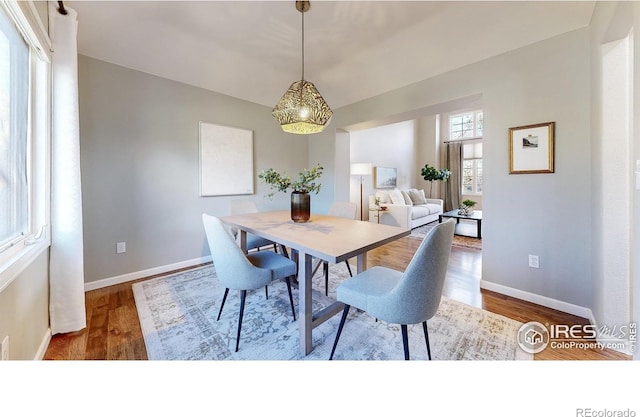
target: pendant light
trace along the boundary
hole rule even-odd
[[[294,81],[273,109],[272,114],[285,132],[297,134],[311,134],[321,132],[330,121],[333,112],[315,87],[314,84],[304,79],[304,13],[310,9],[310,1],[296,1],[296,8],[302,15],[302,77],[300,81]]]

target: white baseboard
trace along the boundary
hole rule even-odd
[[[48,328],[38,349],[34,358],[34,360],[43,360],[44,358],[52,337],[51,329],[49,328]]]
[[[633,357],[634,353],[633,345],[629,342],[629,340],[617,337],[608,337],[604,338],[602,334],[599,333],[597,339],[598,342],[604,345],[608,345],[607,348]],[[594,315],[592,313],[589,319],[591,324],[595,326],[597,329],[601,329]]]
[[[591,309],[540,295],[494,283],[482,280],[480,282],[480,287],[484,289],[530,302],[567,313],[588,319],[593,325],[594,319]]]
[[[600,329],[591,309],[536,294],[516,289],[502,285],[481,280],[480,287],[484,289],[530,302],[570,314],[588,319],[590,324]],[[605,340],[598,336],[597,341],[604,344],[609,344],[608,348],[628,355],[633,354],[630,349],[628,342],[623,339],[619,339],[609,338]],[[619,344],[625,344],[624,348],[614,346]]]
[[[200,258],[196,258],[189,260],[176,263],[130,273],[85,283],[85,292],[139,279],[180,269],[211,262],[211,257],[209,256]]]

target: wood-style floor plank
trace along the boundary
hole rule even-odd
[[[78,332],[53,336],[44,359],[49,360],[100,360],[104,359],[131,360],[146,360],[147,356],[131,285],[144,280],[138,280],[92,291],[86,292],[87,328]],[[454,246],[451,252],[445,285],[443,293],[446,297],[523,322],[534,321],[553,324],[581,324],[588,323],[586,319],[493,292],[480,289],[482,262],[482,251]],[[380,265],[403,271],[411,260],[421,240],[407,237],[390,243],[370,252],[368,256],[368,266]],[[534,356],[536,360],[627,360],[631,357],[612,350],[548,349]]]

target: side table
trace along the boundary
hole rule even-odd
[[[387,210],[377,209],[373,208],[375,209],[370,208],[369,211],[369,222],[373,222],[379,224],[380,224],[380,217],[387,212]]]

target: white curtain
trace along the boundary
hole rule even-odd
[[[67,14],[62,16],[51,2],[49,6],[50,26],[50,34],[53,47],[52,60],[52,92],[51,229],[50,274],[50,326],[53,334],[77,331],[86,327],[84,287],[83,236],[79,130],[77,59],[77,14],[72,8],[66,8]]]

